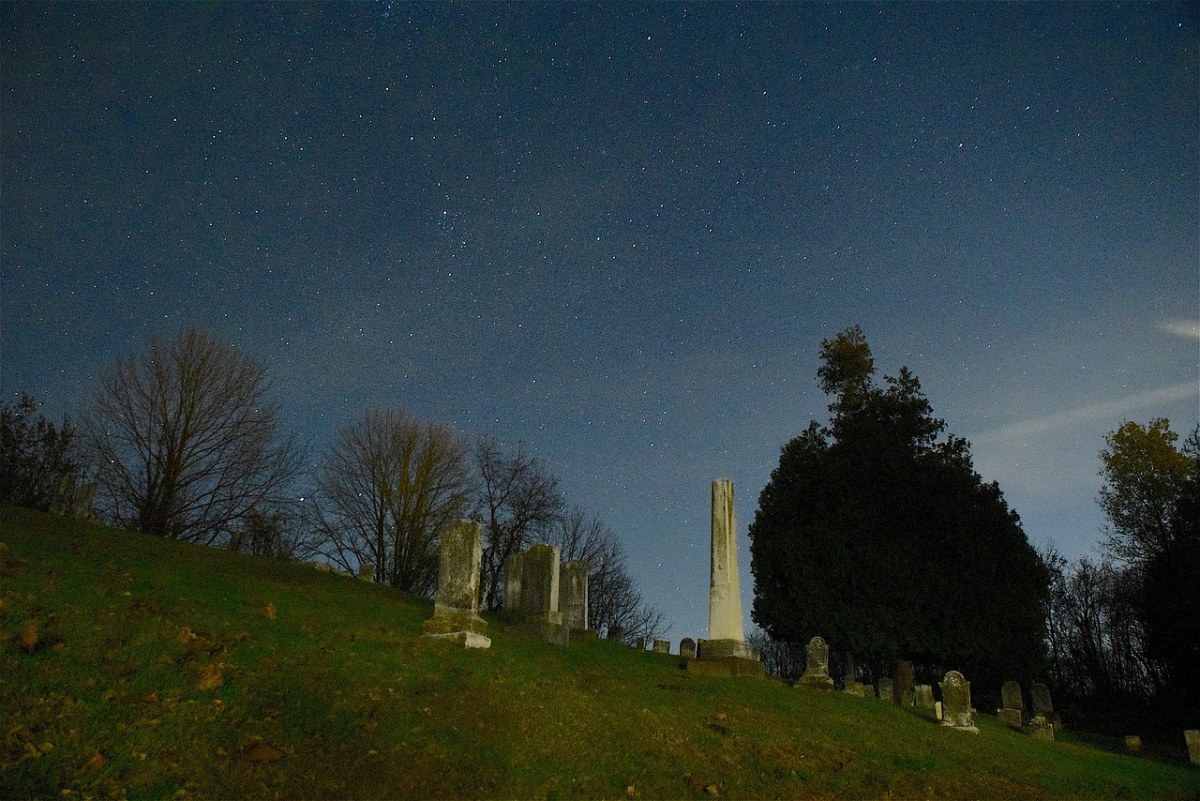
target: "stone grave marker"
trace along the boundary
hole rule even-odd
[[[1185,742],[1188,750],[1190,762],[1196,765],[1200,765],[1200,730],[1185,730],[1184,733]]]
[[[959,671],[950,671],[945,676],[943,681],[939,683],[943,701],[943,718],[942,725],[965,731],[977,733],[978,729],[973,724],[970,690],[970,684]]]
[[[589,566],[587,561],[570,561],[562,564],[560,570],[560,598],[564,624],[573,631],[582,631],[588,629],[588,574]]]
[[[697,648],[696,643],[692,638],[683,638],[680,643],[680,655],[687,658],[692,659],[696,659],[696,652]]]
[[[930,709],[934,708],[934,700],[931,685],[924,684],[914,686],[914,705],[921,708]]]
[[[487,636],[488,624],[479,615],[479,605],[482,523],[465,520],[443,529],[440,538],[438,583],[433,617],[423,623],[424,636],[449,639],[467,648],[489,648],[492,640]]]
[[[894,696],[894,687],[893,680],[887,676],[878,680],[877,685],[879,699],[891,702]]]
[[[504,609],[508,614],[519,615],[521,611],[521,582],[523,570],[523,553],[519,552],[511,555],[505,563],[504,570],[505,580]]]
[[[893,683],[893,699],[896,704],[905,707],[912,707],[914,703],[914,688],[913,665],[909,660],[897,660],[895,667],[895,675]]]
[[[1016,682],[1011,680],[1003,683],[1001,690],[1002,707],[997,710],[997,716],[1002,722],[1011,727],[1020,728],[1024,721],[1024,707],[1020,685]]]
[[[555,546],[539,543],[527,549],[521,559],[521,569],[519,614],[524,625],[534,630],[546,641],[562,646],[568,645],[570,631],[563,623],[563,617],[560,608],[560,576],[559,549]]]
[[[1030,697],[1032,708],[1032,712],[1034,716],[1043,715],[1048,720],[1052,720],[1054,716],[1054,710],[1049,689],[1045,684],[1034,682],[1030,688]]]
[[[1057,715],[1054,711],[1049,689],[1045,684],[1035,682],[1030,685],[1030,696],[1032,715],[1028,723],[1032,734],[1039,739],[1053,740],[1056,727],[1059,721]]]
[[[654,639],[652,647],[653,652],[657,653],[670,654],[671,643],[670,640]]]
[[[1029,733],[1036,739],[1050,741],[1055,740],[1055,726],[1051,723],[1042,715],[1035,715],[1029,722],[1028,727]]]
[[[828,673],[829,659],[829,649],[824,639],[818,636],[811,639],[806,648],[806,671],[798,681],[799,685],[821,689],[833,689],[834,683]]]

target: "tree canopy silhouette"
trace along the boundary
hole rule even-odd
[[[274,502],[298,469],[299,453],[291,441],[281,438],[277,407],[272,403],[264,368],[206,330],[191,329],[173,341],[154,341],[144,353],[117,360],[115,368],[101,383],[83,430],[97,466],[98,500],[108,518],[123,528],[205,544],[222,544],[251,510]]]
[[[933,670],[952,666],[983,682],[1029,677],[1041,662],[1048,574],[996,483],[985,483],[973,468],[966,439],[943,435],[945,423],[935,417],[917,378],[906,367],[877,385],[873,358],[862,330],[856,326],[822,343],[819,377],[826,392],[834,396],[828,426],[812,421],[805,431],[784,446],[749,529],[755,590],[752,618],[774,639],[801,642],[818,635],[886,673],[891,660],[904,657]]]

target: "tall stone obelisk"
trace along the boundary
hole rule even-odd
[[[738,565],[733,483],[726,479],[718,479],[712,482],[711,553],[709,638],[700,644],[698,655],[700,659],[730,659],[759,662],[758,652],[745,643],[740,591],[740,583]],[[743,672],[735,669],[735,674]]]
[[[734,513],[734,492],[732,481],[720,478],[712,482],[711,527],[711,562],[709,630],[710,639],[745,641],[741,605],[740,584],[736,545],[736,525]]]

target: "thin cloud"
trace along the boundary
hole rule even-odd
[[[1175,319],[1162,322],[1157,326],[1160,330],[1173,335],[1189,339],[1200,340],[1200,321],[1194,320]]]
[[[1200,396],[1200,387],[1194,382],[1184,382],[1074,409],[1050,415],[1014,423],[979,433],[968,438],[974,444],[1027,439],[1082,424],[1106,420],[1118,420],[1128,413],[1144,407],[1158,405]]]

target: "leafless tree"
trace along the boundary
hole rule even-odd
[[[281,438],[278,407],[270,401],[264,366],[239,354],[232,346],[205,330],[191,329],[173,341],[154,341],[145,353],[118,360],[115,369],[102,381],[84,426],[85,438],[95,459],[101,512],[118,525],[146,533],[211,545],[229,536],[234,525],[252,510],[275,501],[295,474],[301,457],[294,440]]]
[[[484,528],[484,545],[481,575],[481,587],[484,606],[490,609],[496,608],[502,600],[504,566],[507,560],[533,542],[536,536],[545,532],[561,513],[563,502],[557,478],[550,473],[542,462],[519,446],[508,454],[495,439],[483,438],[476,447],[476,461],[481,481],[480,513]]]
[[[649,639],[663,638],[668,628],[661,613],[643,601],[627,571],[624,554],[619,540],[603,521],[576,506],[559,516],[546,533],[546,541],[559,547],[563,561],[587,560],[588,567],[589,626],[612,638],[619,633],[621,639],[632,642],[639,636]]]
[[[400,410],[375,409],[341,431],[319,468],[315,524],[327,557],[346,570],[356,571],[363,565],[373,565],[377,582],[420,594],[429,594],[436,584],[438,535],[444,526],[472,514],[475,495],[468,448],[453,430],[436,422],[423,422]]]

